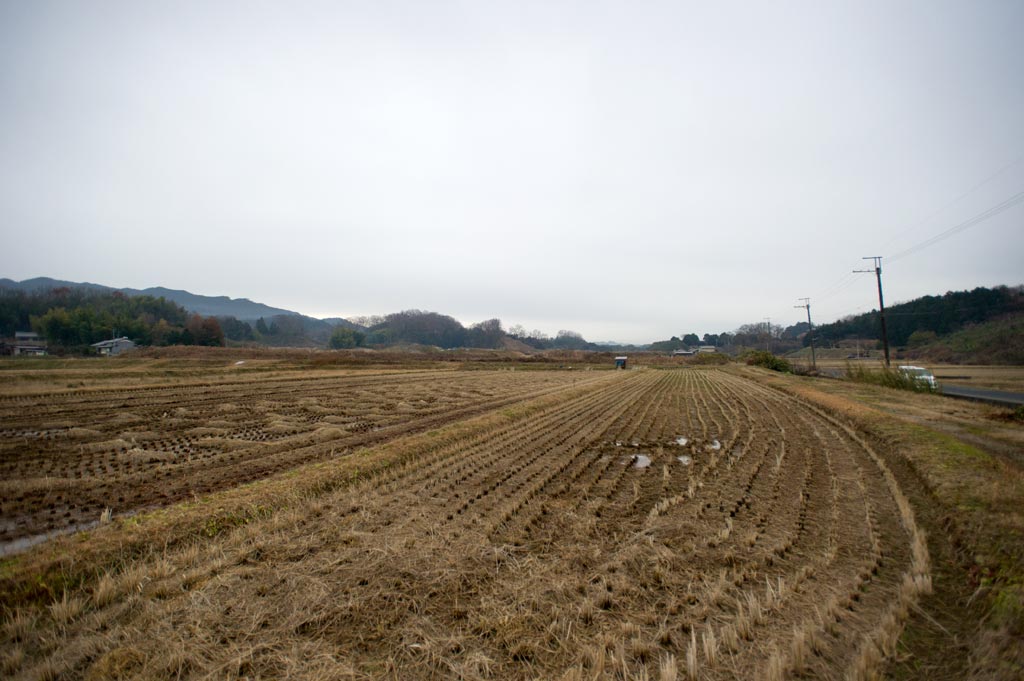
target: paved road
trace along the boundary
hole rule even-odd
[[[960,398],[986,402],[1003,406],[1011,406],[1024,405],[1024,393],[1002,391],[953,385],[947,385],[940,382],[939,391],[945,395]]]

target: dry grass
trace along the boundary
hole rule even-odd
[[[714,629],[709,627],[702,634],[702,645],[705,661],[709,667],[716,667],[718,656],[718,642],[714,633]]]
[[[687,679],[698,679],[699,667],[698,650],[695,630],[691,629],[691,634],[690,641],[686,650],[686,661]]]
[[[677,681],[678,677],[678,667],[675,657],[671,654],[667,654],[659,661],[659,681]]]
[[[5,620],[5,668],[21,674],[151,678],[182,677],[601,678],[781,678],[819,668],[831,676],[876,674],[894,654],[909,611],[935,590],[927,541],[910,501],[874,443],[822,411],[723,374],[689,371],[626,374],[427,432],[409,435],[140,518],[123,518],[96,529],[87,545],[68,537],[12,566],[27,578],[63,576],[69,585],[51,602],[26,600]],[[735,461],[708,455],[685,469],[656,444],[678,436],[680,420],[686,433],[706,432],[721,439],[723,454],[742,443],[746,454]],[[640,443],[655,459],[649,469],[635,469],[608,455],[615,440]],[[862,552],[848,546],[868,547],[886,558],[883,570],[871,572]],[[762,443],[785,426],[786,454]],[[858,586],[864,595],[852,617],[841,605]],[[59,554],[61,571],[34,572],[46,557]],[[806,611],[814,603],[825,604],[817,619]],[[830,469],[820,453],[827,438]]]
[[[96,607],[102,608],[110,604],[116,599],[119,594],[118,581],[116,577],[109,573],[104,573],[97,582],[93,590],[92,598],[93,602]]]
[[[50,605],[48,609],[54,621],[59,625],[66,625],[74,621],[83,611],[85,607],[85,603],[84,599],[74,596],[69,596],[68,592],[64,591],[61,600],[55,602]]]
[[[813,634],[811,629],[801,625],[794,627],[793,637],[791,638],[789,660],[792,670],[799,675],[805,671],[808,657],[812,653],[814,648],[812,642]]]
[[[769,681],[781,681],[785,678],[786,672],[785,663],[782,656],[777,650],[773,650],[769,656],[768,663],[765,672],[765,678]]]
[[[25,657],[24,651],[19,645],[8,646],[4,653],[0,653],[0,670],[4,675],[11,676],[21,668]]]
[[[24,609],[15,609],[8,614],[3,626],[5,637],[13,641],[21,642],[25,640],[30,632],[34,630],[36,618],[32,612]]]

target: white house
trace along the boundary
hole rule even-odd
[[[126,337],[116,338],[118,339],[107,340],[92,344],[92,348],[96,350],[98,354],[105,356],[115,356],[132,349],[136,347],[135,343]]]

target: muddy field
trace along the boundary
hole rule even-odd
[[[152,678],[655,678],[866,678],[893,656],[907,615],[932,588],[927,548],[908,502],[884,462],[858,433],[813,406],[735,374],[714,370],[620,372],[417,372],[210,386],[152,387],[130,393],[76,392],[3,400],[4,539],[8,542],[98,519],[106,507],[116,519],[95,531],[95,545],[120,546],[48,605],[8,609],[4,631],[4,674],[23,677]],[[126,549],[135,519],[115,515],[220,489],[226,505],[240,483],[319,461],[267,481],[267,490],[313,474],[332,480],[232,527],[204,527],[189,536],[152,534],[148,550]],[[244,492],[270,500],[258,483]]]

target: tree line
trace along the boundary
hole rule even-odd
[[[465,347],[495,349],[504,347],[509,337],[537,349],[595,349],[596,345],[588,342],[578,333],[571,331],[559,331],[555,338],[551,338],[539,331],[528,332],[519,324],[506,331],[500,319],[492,318],[466,327],[453,317],[434,312],[411,309],[383,316],[356,318],[350,320],[362,328],[337,328],[329,341],[332,347],[388,346],[397,345],[426,345],[448,349]]]
[[[82,289],[59,288],[44,292],[0,290],[0,334],[7,338],[19,331],[31,329],[47,340],[54,350],[80,351],[95,343],[115,337],[126,337],[141,345],[224,345],[224,333],[217,319],[188,313],[184,308],[161,297],[144,296],[128,296],[120,292],[95,292]]]
[[[1000,316],[1024,312],[1024,287],[999,286],[992,288],[978,287],[972,290],[948,292],[941,296],[926,296],[886,308],[886,325],[890,344],[896,346],[914,345],[916,340],[949,334],[972,324],[981,323]],[[851,338],[880,340],[880,317],[877,309],[867,313],[848,317],[816,328],[814,333],[815,341],[824,345]]]
[[[668,340],[654,342],[649,346],[650,350],[658,352],[673,352],[677,350],[694,350],[701,346],[712,346],[719,350],[731,353],[752,349],[770,347],[773,352],[786,352],[800,347],[801,341],[810,326],[804,321],[785,327],[762,322],[744,324],[732,332],[724,332],[716,334],[706,333],[701,337],[692,332],[672,337]]]
[[[537,329],[529,333],[521,324],[505,330],[500,319],[494,318],[467,326],[450,316],[434,312],[412,309],[381,316],[351,318],[356,328],[335,328],[328,344],[333,348],[380,347],[399,345],[417,345],[434,346],[448,349],[468,347],[486,349],[504,348],[509,338],[536,349],[586,350],[603,349],[596,344],[587,341],[578,332],[561,329],[553,339]]]

